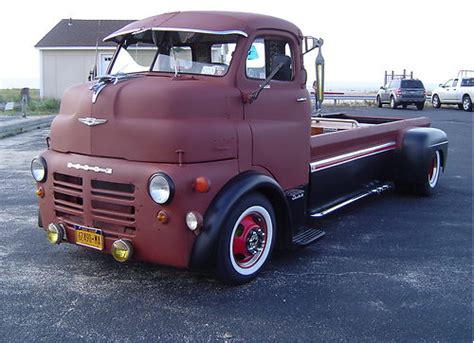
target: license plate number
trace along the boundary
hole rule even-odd
[[[76,244],[95,249],[99,250],[103,250],[104,246],[104,241],[101,229],[90,228],[81,226],[76,226],[75,232]]]

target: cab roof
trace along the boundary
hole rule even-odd
[[[104,41],[113,41],[118,43],[129,34],[146,30],[191,31],[220,34],[238,34],[246,37],[255,31],[261,29],[276,29],[290,32],[298,37],[302,36],[301,32],[297,26],[285,20],[270,16],[258,14],[238,12],[206,11],[187,11],[185,12],[175,12],[167,13],[151,17],[131,23],[127,25],[105,38]]]

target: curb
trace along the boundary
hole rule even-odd
[[[37,129],[49,127],[55,116],[56,115],[47,115],[49,116],[44,116],[36,118],[20,118],[13,120],[10,122],[0,126],[0,139],[3,138],[16,135],[25,132]]]

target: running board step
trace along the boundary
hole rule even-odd
[[[367,191],[356,196],[335,205],[322,211],[311,214],[310,217],[315,218],[320,218],[330,214],[350,204],[367,197],[373,195],[380,194],[393,188],[393,183],[387,183],[368,190]]]
[[[322,238],[325,234],[325,232],[321,230],[308,227],[303,229],[297,233],[293,236],[293,244],[295,245],[302,246],[307,245],[313,242],[318,239]]]

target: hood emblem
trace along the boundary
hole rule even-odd
[[[85,117],[87,118],[78,118],[78,121],[88,126],[94,126],[106,123],[108,121],[105,119],[101,119],[89,117]]]
[[[104,168],[96,166],[82,165],[78,163],[74,164],[75,163],[68,162],[67,164],[67,168],[71,168],[79,170],[90,171],[92,171],[98,173],[112,174],[112,168]]]
[[[111,83],[115,85],[120,82],[123,81],[133,78],[139,77],[141,75],[131,74],[127,74],[119,73],[121,74],[116,74],[112,75],[108,74],[100,76],[97,78],[97,82],[89,87],[90,90],[92,90],[92,103],[94,104],[96,101],[100,93],[107,85]]]

